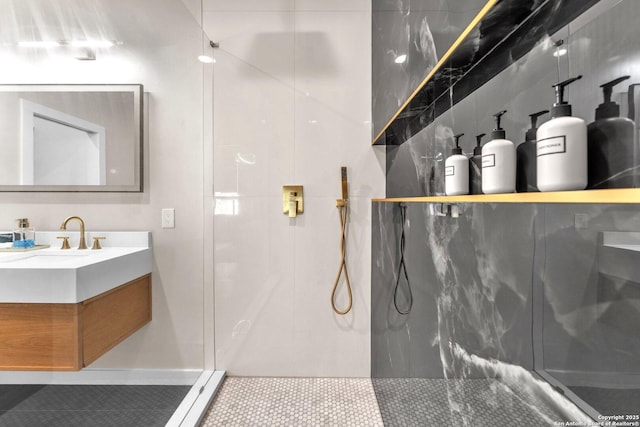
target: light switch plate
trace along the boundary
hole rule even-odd
[[[175,228],[175,209],[173,208],[163,208],[162,211],[162,228]]]

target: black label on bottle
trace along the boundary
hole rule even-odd
[[[490,154],[486,155],[482,155],[482,168],[495,167],[495,154]]]
[[[536,156],[538,157],[546,155],[564,153],[566,152],[566,135],[561,135],[563,136],[559,136],[541,139],[536,142]]]
[[[445,171],[445,176],[451,176],[455,175],[455,169],[453,165],[449,166],[446,166]]]

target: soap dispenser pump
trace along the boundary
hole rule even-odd
[[[582,78],[581,75],[553,85],[556,93],[556,100],[551,111],[551,119],[538,128],[536,152],[537,162],[537,187],[541,192],[554,191],[583,190],[587,185],[587,126],[583,119],[571,116],[572,112],[571,105],[564,100],[564,90],[566,86]]]
[[[18,248],[29,248],[35,246],[35,230],[30,227],[28,218],[21,218],[17,220],[18,226],[13,232],[13,247]]]
[[[465,134],[462,133],[454,136],[456,146],[452,149],[451,156],[446,159],[445,164],[445,191],[446,195],[465,195],[469,193],[469,166],[467,157],[462,154],[462,150],[459,145],[459,138]]]
[[[612,95],[612,87],[630,78],[630,76],[623,76],[600,86],[603,90],[604,102],[598,106],[595,112],[595,121],[589,124],[587,128],[588,136],[588,188],[626,188],[634,186],[634,123],[630,118],[620,117],[620,108],[618,104],[611,101]]]
[[[515,147],[512,141],[506,139],[506,132],[500,125],[502,115],[506,113],[506,109],[501,112],[494,114],[495,128],[491,133],[491,141],[484,145],[482,149],[482,190],[484,194],[505,193],[511,193],[515,191],[516,169],[516,154]]]
[[[482,138],[486,135],[483,133],[476,136],[476,147],[474,148],[473,155],[469,160],[469,174],[470,182],[469,186],[470,194],[482,194]]]
[[[517,159],[516,170],[516,188],[517,192],[534,192],[538,191],[536,184],[536,143],[537,121],[540,116],[549,112],[549,110],[544,110],[530,115],[530,127],[526,132],[524,142],[518,145],[516,152]]]

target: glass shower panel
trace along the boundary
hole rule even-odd
[[[0,222],[6,226],[13,223],[15,212],[23,212],[36,227],[36,243],[49,230],[57,230],[64,218],[78,213],[86,221],[87,235],[100,236],[96,230],[147,230],[152,250],[147,259],[149,268],[117,282],[112,289],[65,301],[59,288],[53,287],[50,276],[33,284],[44,291],[33,301],[0,299],[0,425],[165,425],[193,386],[204,374],[207,338],[205,325],[207,297],[213,292],[213,270],[205,246],[212,246],[213,233],[199,232],[195,225],[204,223],[205,173],[206,134],[213,120],[204,113],[212,94],[204,88],[205,67],[197,58],[203,51],[204,34],[198,21],[181,0],[146,1],[70,0],[35,1],[0,0],[0,57],[4,66],[0,70],[0,84],[24,85],[55,84],[141,84],[144,88],[143,190],[139,193],[51,193],[27,194],[20,192],[2,196]],[[65,262],[54,236],[69,235],[73,249],[64,252],[89,257],[119,250],[113,234],[102,242],[103,250],[78,250],[78,226],[73,224],[73,230],[53,232],[51,248],[41,250]],[[185,218],[171,230],[160,229],[160,211],[168,205],[185,212]],[[110,143],[121,134],[106,131],[106,155],[126,156]],[[56,40],[60,46],[45,48],[20,46],[18,42],[32,42]],[[86,47],[86,42],[105,39],[114,45],[110,47]],[[91,277],[105,283],[112,272],[106,268]],[[0,130],[0,148],[17,143]],[[133,320],[128,323],[114,313],[130,315]],[[121,233],[126,241],[133,239],[131,231]],[[107,308],[95,315],[98,302]],[[26,363],[27,348],[35,363]],[[107,175],[122,172],[108,167]],[[111,315],[112,322],[105,322],[103,314]],[[85,47],[74,47],[74,41],[84,43]],[[79,274],[70,268],[67,277]],[[74,364],[66,363],[70,354]],[[188,234],[190,239],[176,238]]]
[[[540,284],[543,288],[543,359],[545,371],[602,415],[628,416],[630,421],[638,421],[640,396],[640,333],[637,326],[640,319],[640,214],[632,207],[609,205],[578,205],[572,206],[546,205],[544,216],[544,232],[539,236],[537,245],[543,254],[539,259],[541,275]]]

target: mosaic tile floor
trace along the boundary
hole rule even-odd
[[[486,426],[499,427],[539,427],[552,425],[556,422],[565,421],[549,403],[525,390],[515,390],[494,379],[447,380],[443,379],[401,378],[370,379],[348,378],[261,378],[227,377],[204,418],[201,427],[227,426],[231,427],[310,426],[371,427],[375,426],[430,427]]]
[[[413,378],[373,378],[373,387],[377,396],[383,420],[386,426],[410,426],[414,427],[435,426],[450,426],[537,427],[553,425],[554,421],[567,421],[543,400],[524,390],[515,390],[494,379],[474,379],[456,380]]]
[[[204,418],[201,427],[227,426],[232,427],[273,426],[382,427],[383,423],[370,379],[363,378],[262,378],[227,377]]]

